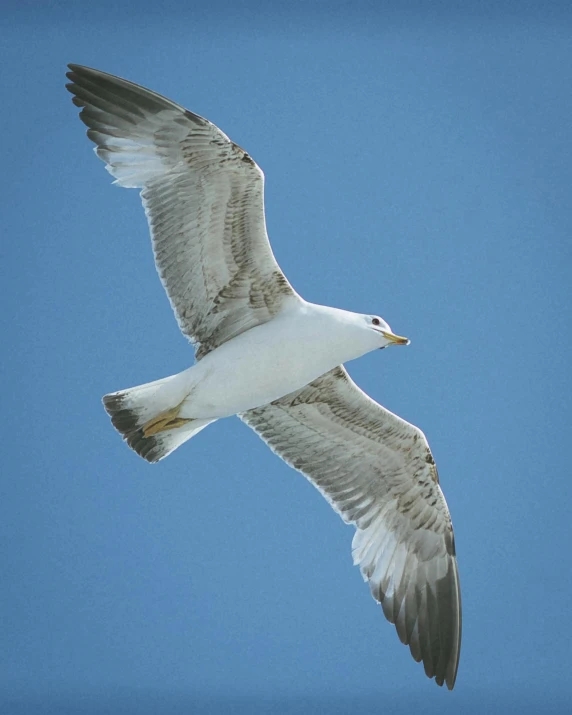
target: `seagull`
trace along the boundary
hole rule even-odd
[[[355,526],[351,553],[374,597],[417,663],[422,660],[426,676],[453,689],[459,662],[461,634],[461,598],[452,522],[429,445],[422,431],[376,403],[353,382],[343,364],[376,349],[409,344],[378,315],[362,314],[307,302],[292,287],[275,260],[265,229],[263,172],[251,157],[211,122],[156,93],[122,78],[70,63],[67,84],[97,154],[120,187],[139,188],[150,229],[156,266],[181,330],[195,347],[195,364],[178,374],[106,395],[102,399],[113,425],[135,452],[149,462],[158,462],[214,421],[234,414],[253,429],[281,459],[308,478],[345,522]]]

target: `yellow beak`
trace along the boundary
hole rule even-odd
[[[384,331],[380,331],[385,338],[390,341],[390,343],[398,345],[409,345],[410,341],[408,338],[399,336],[389,332]]]

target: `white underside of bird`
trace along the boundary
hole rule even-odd
[[[353,320],[354,314],[341,310],[313,304],[300,300],[267,323],[253,328],[218,347],[189,369],[173,377],[171,384],[164,388],[164,403],[180,404],[179,417],[195,419],[215,419],[231,416],[271,402],[304,386],[335,367],[379,347],[379,338],[355,327]]]
[[[138,426],[146,437],[164,433],[165,447],[159,460],[170,454],[169,439],[173,439],[173,447],[180,446],[182,438],[188,439],[214,420],[242,413],[272,402],[299,389],[341,364],[352,360],[372,350],[394,343],[405,343],[409,341],[391,333],[388,325],[383,323],[385,339],[375,330],[363,330],[363,316],[345,310],[309,303],[297,297],[288,303],[286,308],[270,321],[240,334],[207,354],[196,364],[181,373],[150,383],[107,395],[104,401],[107,406],[120,399],[123,409],[129,409],[137,415]]]

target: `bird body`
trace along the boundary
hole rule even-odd
[[[104,396],[104,402],[114,424],[138,453],[149,461],[159,461],[216,419],[243,413],[274,401],[306,385],[338,365],[356,358],[368,352],[405,339],[391,333],[388,325],[380,318],[310,303],[297,296],[286,302],[285,307],[269,322],[253,327],[229,340],[205,355],[194,365],[177,375]],[[137,427],[137,440],[130,443],[128,433]],[[148,450],[144,440],[153,438],[153,448]],[[125,410],[129,410],[130,415],[125,428]],[[141,445],[145,455],[134,446]],[[372,327],[372,319],[380,324]],[[159,433],[164,433],[158,442]]]
[[[422,660],[426,674],[440,685],[454,686],[459,661],[461,634],[460,590],[452,524],[431,451],[423,432],[369,398],[351,379],[342,365],[374,349],[410,342],[394,334],[384,319],[306,302],[291,286],[275,260],[267,235],[264,214],[264,175],[252,158],[211,122],[150,90],[123,79],[79,65],[70,65],[68,89],[100,157],[120,187],[139,188],[150,228],[156,266],[181,329],[195,347],[196,364],[181,373],[104,396],[104,407],[127,444],[149,463],[159,461],[217,419],[237,414],[276,454],[307,477],[345,521],[354,525],[353,557],[373,595],[417,662]]]
[[[254,327],[216,348],[183,374],[188,382],[182,391],[189,390],[180,411],[181,416],[200,419],[228,417],[271,402],[302,387],[342,363],[355,359],[372,350],[381,347],[379,338],[374,331],[363,330],[364,316],[299,300],[267,323]]]

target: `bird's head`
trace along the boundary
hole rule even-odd
[[[382,349],[391,345],[408,345],[411,341],[407,338],[399,336],[393,333],[388,323],[378,316],[372,315],[364,315],[365,326],[369,331],[373,331],[377,336],[377,341],[376,346]]]

